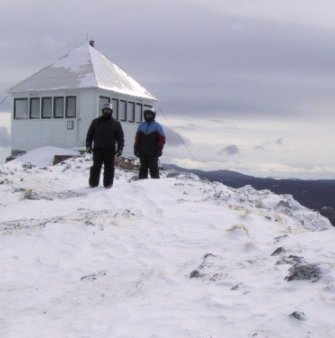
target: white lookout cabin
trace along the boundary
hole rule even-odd
[[[12,151],[19,150],[26,151],[38,147],[51,145],[66,148],[82,148],[85,144],[87,130],[92,120],[100,115],[102,105],[108,102],[113,103],[113,117],[121,122],[125,135],[125,154],[131,154],[136,130],[138,125],[143,119],[143,111],[152,106],[158,100],[137,82],[102,54],[94,48],[94,41],[90,41],[72,50],[68,54],[61,57],[56,61],[10,89],[12,97],[12,129],[11,133],[12,145]]]

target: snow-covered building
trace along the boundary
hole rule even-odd
[[[68,148],[84,146],[88,127],[94,117],[98,117],[101,112],[101,106],[110,101],[113,105],[113,117],[120,121],[125,133],[125,153],[130,152],[134,141],[135,132],[143,117],[143,110],[153,105],[158,100],[137,82],[96,49],[94,47],[94,42],[90,41],[74,49],[51,64],[10,89],[12,97],[12,129],[11,134],[12,150],[30,150],[37,147],[49,145]]]

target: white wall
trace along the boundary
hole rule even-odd
[[[63,96],[71,96],[75,95],[77,98],[77,114],[76,118],[48,119],[12,119],[12,150],[30,150],[37,147],[53,145],[65,148],[80,147],[85,148],[87,131],[92,120],[100,115],[99,106],[99,96],[122,99],[129,101],[147,104],[152,104],[152,100],[144,100],[140,98],[128,97],[108,91],[95,88],[90,88],[86,89],[50,91],[29,93],[16,93],[14,97],[30,97]],[[125,142],[124,155],[133,155],[133,148],[136,131],[139,124],[135,122],[130,122],[122,121],[121,124],[123,128],[125,136]],[[70,130],[67,125],[72,120],[74,124],[74,129]]]
[[[85,141],[82,130],[86,128],[87,122],[93,118],[95,112],[93,111],[94,107],[95,90],[90,89],[86,90],[64,90],[56,91],[34,92],[31,97],[66,96],[77,96],[77,114],[76,118],[46,119],[12,119],[12,131],[11,135],[12,141],[12,150],[30,150],[39,147],[52,145],[67,148],[77,147],[85,145]],[[13,97],[30,97],[30,93],[18,93]],[[68,123],[73,123],[73,129],[68,129]]]
[[[63,119],[59,120],[14,120],[12,124],[12,150],[30,150],[39,147],[52,145],[62,147],[73,147],[77,145],[76,138],[77,140],[77,129],[75,119]],[[67,130],[67,121],[74,120],[74,130]]]
[[[89,127],[91,122],[94,118],[98,117],[98,104],[97,89],[82,89],[80,96],[80,100],[77,108],[78,126],[78,145],[84,147],[85,147],[86,143],[86,139],[87,131]]]
[[[0,164],[4,163],[6,158],[10,155],[11,151],[10,146],[10,139],[8,141],[7,138],[8,137],[10,138],[10,133],[11,117],[10,113],[6,112],[2,112],[0,108]]]

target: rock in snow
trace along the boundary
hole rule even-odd
[[[306,317],[304,313],[303,312],[295,311],[291,313],[290,316],[290,317],[294,318],[298,320],[306,320]]]
[[[316,264],[305,264],[301,265],[297,264],[298,265],[295,265],[289,269],[289,274],[285,279],[289,281],[298,280],[309,280],[313,282],[315,282],[319,280],[321,275],[320,267]]]
[[[335,338],[333,319],[335,296],[335,233],[328,221],[317,213],[303,207],[289,195],[278,196],[268,191],[257,191],[249,187],[234,190],[219,183],[204,182],[194,175],[163,172],[160,180],[136,180],[136,172],[116,170],[115,184],[109,191],[101,187],[91,189],[86,185],[91,161],[89,155],[73,158],[54,166],[50,165],[48,152],[44,147],[0,167],[0,264],[1,268],[0,291],[0,337],[21,338],[49,337],[112,338],[244,338],[249,337],[266,338]]]

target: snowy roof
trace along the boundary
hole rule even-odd
[[[99,88],[108,90],[123,94],[157,100],[155,97],[121,69],[87,42],[86,43],[72,50],[67,54],[61,57],[53,63],[11,88],[10,92],[20,92],[62,89],[92,88]]]

